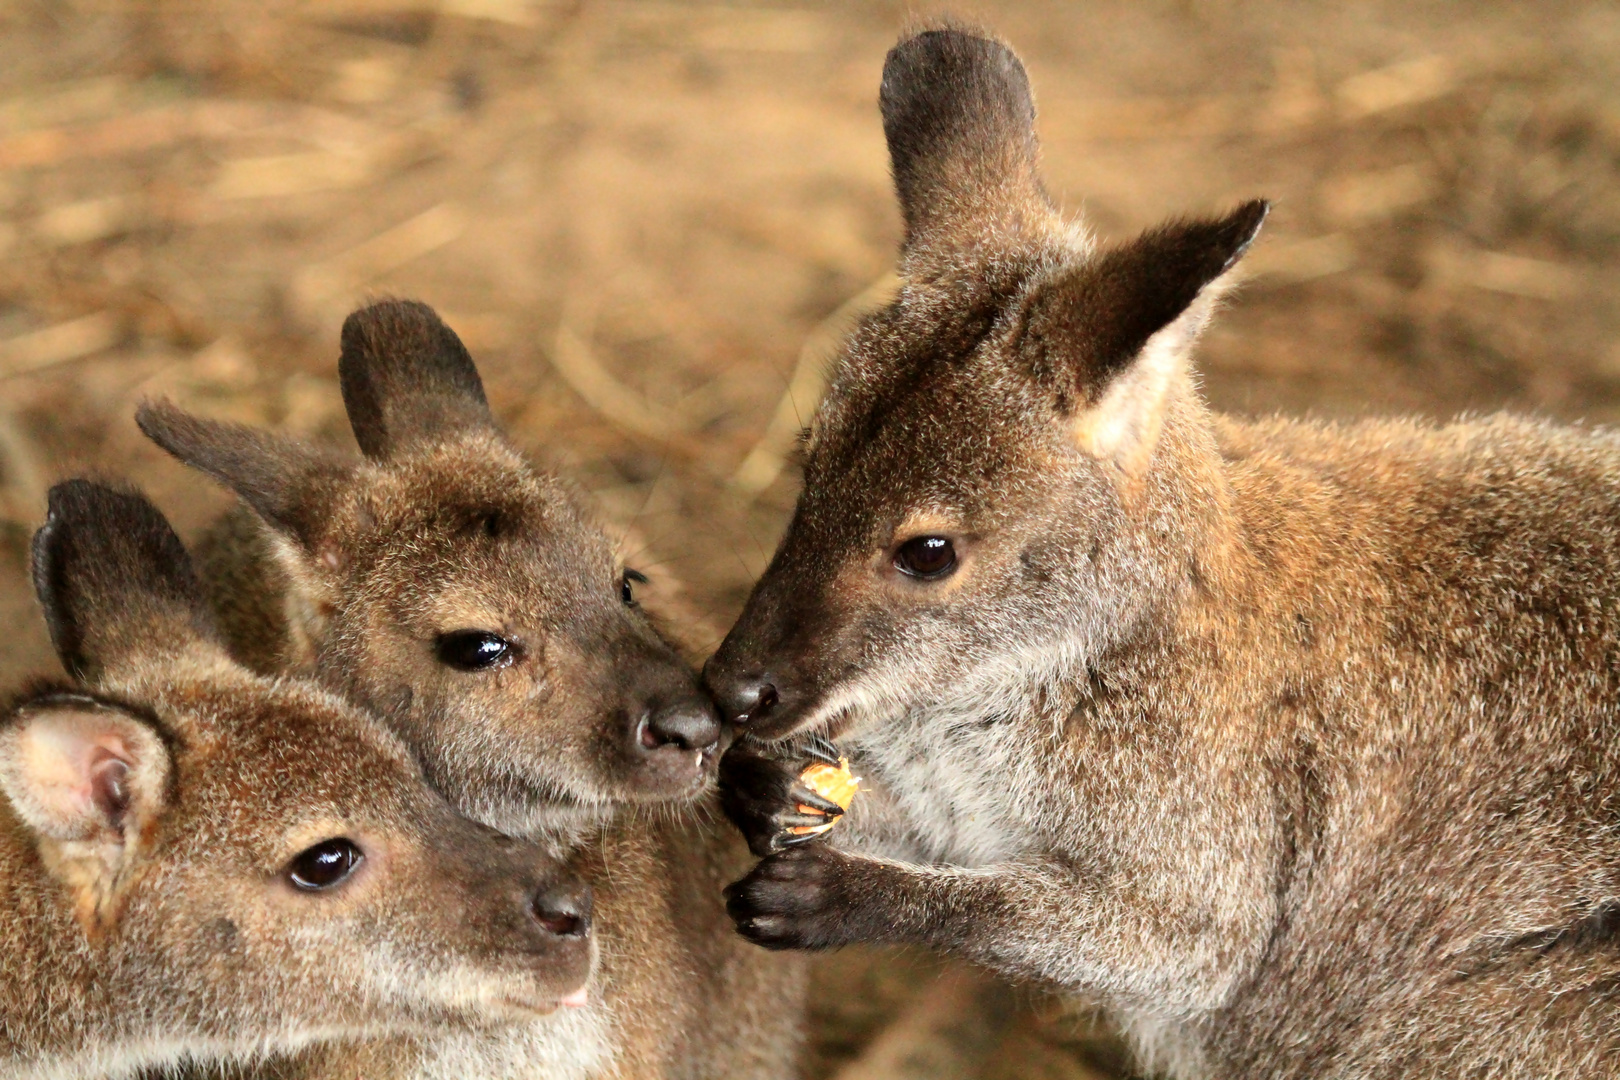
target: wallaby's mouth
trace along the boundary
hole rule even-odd
[[[717,778],[720,747],[719,743],[703,749],[666,754],[666,760],[641,763],[626,776],[616,777],[611,792],[606,793],[610,802],[657,803],[665,802],[686,803],[702,799],[714,786]]]
[[[496,1014],[496,1020],[511,1020],[520,1021],[526,1019],[544,1017],[556,1012],[561,1006],[560,1001],[553,999],[525,999],[506,997],[495,1001],[493,1010]]]
[[[590,1004],[591,997],[588,983],[563,996],[528,996],[506,995],[494,1001],[494,1011],[502,1018],[521,1020],[548,1016],[561,1010],[584,1008]]]
[[[586,946],[583,950],[569,948],[565,955],[553,955],[542,964],[519,975],[512,973],[489,988],[485,1002],[486,1010],[493,1018],[520,1021],[549,1015],[559,1010],[583,1007],[590,1003],[592,996],[591,986],[596,965],[596,947],[582,937],[573,943]]]
[[[765,742],[775,742],[813,734],[834,741],[863,726],[869,712],[859,700],[852,700],[850,695],[836,694],[824,695],[797,707],[790,702],[784,708],[781,702],[756,719],[752,717],[738,722],[739,729],[749,737]]]
[[[779,658],[774,664],[747,657],[733,658],[725,645],[704,667],[704,683],[728,725],[740,736],[771,743],[800,734],[812,733],[835,739],[865,725],[880,702],[862,686],[867,681],[858,667],[846,664],[837,669],[807,676]]]

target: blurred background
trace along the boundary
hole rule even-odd
[[[587,487],[697,641],[711,645],[737,611],[784,523],[798,480],[782,453],[814,406],[820,366],[852,308],[880,296],[899,234],[875,97],[882,57],[904,24],[933,6],[810,0],[764,5],[612,0],[0,0],[0,622],[8,626],[0,677],[54,667],[26,582],[26,544],[53,479],[90,468],[138,479],[189,536],[227,505],[223,495],[146,444],[130,420],[137,399],[162,392],[198,410],[350,446],[334,372],[341,318],[367,296],[409,295],[437,306],[475,353],[494,407],[518,443]],[[1020,50],[1036,88],[1049,190],[1105,238],[1263,193],[1277,208],[1249,262],[1252,279],[1200,350],[1204,387],[1217,406],[1244,414],[1516,410],[1604,424],[1620,417],[1620,11],[1613,4],[1180,0],[958,4]],[[1099,1077],[1128,1067],[1083,1008],[919,957],[848,952],[820,965],[809,1077]]]

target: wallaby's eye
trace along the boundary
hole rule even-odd
[[[463,671],[481,671],[507,666],[516,658],[517,649],[514,644],[493,633],[477,630],[459,630],[440,635],[434,646],[439,660],[448,666]]]
[[[628,606],[634,606],[636,602],[634,596],[633,583],[646,583],[649,579],[640,572],[627,567],[623,572],[620,583],[620,592],[623,603]]]
[[[294,886],[303,891],[320,891],[334,887],[348,878],[364,859],[364,853],[351,841],[343,837],[325,841],[306,850],[294,858],[288,867],[287,876]]]
[[[934,536],[923,536],[914,538],[901,545],[894,557],[893,564],[897,569],[911,577],[929,580],[945,577],[955,569],[957,562],[953,544],[948,538]]]

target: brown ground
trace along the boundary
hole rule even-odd
[[[723,627],[764,562],[796,489],[791,469],[753,498],[731,480],[764,434],[811,331],[887,269],[898,233],[874,97],[882,56],[908,14],[902,3],[801,2],[801,7],[536,0],[0,0],[0,620],[11,626],[0,677],[51,665],[25,580],[25,544],[51,479],[88,468],[133,476],[190,532],[225,505],[220,494],[143,443],[129,417],[139,396],[165,391],[205,411],[346,441],[334,373],[337,324],[359,297],[383,292],[423,298],[441,309],[479,357],[493,401],[517,439],[583,481],[615,525],[634,523],[650,543],[645,569],[686,580],[693,599]],[[1244,412],[1410,410],[1438,416],[1502,406],[1604,422],[1620,416],[1620,9],[1602,3],[1472,4],[1097,0],[966,5],[1022,50],[1038,93],[1050,190],[1107,237],[1263,192],[1279,207],[1252,259],[1258,275],[1201,351],[1207,391],[1220,406]],[[913,956],[829,967],[820,978],[815,1077],[889,1033],[856,1075],[1085,1076],[1084,1053],[1106,1053],[1071,1007],[984,987]]]

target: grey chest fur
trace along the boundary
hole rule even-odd
[[[916,856],[928,861],[971,867],[1007,861],[1038,848],[1036,821],[1040,808],[1018,794],[1033,787],[1034,760],[1023,733],[1007,723],[989,723],[952,713],[918,711],[887,727],[880,738],[856,739],[852,768],[897,808]]]

